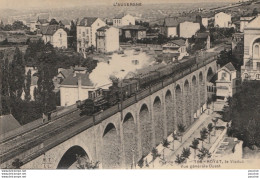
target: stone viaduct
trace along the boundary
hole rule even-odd
[[[205,107],[207,96],[207,83],[215,73],[217,69],[216,60],[216,55],[200,66],[196,65],[172,78],[169,78],[143,91],[136,96],[128,99],[124,107],[117,111],[112,115],[100,121],[87,129],[56,145],[42,154],[23,165],[22,168],[33,169],[45,169],[68,168],[72,163],[76,161],[76,154],[84,156],[93,161],[100,161],[100,168],[129,168],[134,161],[136,163],[142,156],[146,156],[151,150],[159,144],[176,129],[178,124],[182,123],[188,128],[200,114],[203,106]],[[107,110],[114,110],[112,108]]]

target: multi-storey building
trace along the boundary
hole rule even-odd
[[[132,16],[128,14],[124,15],[125,14],[121,14],[119,15],[114,18],[113,19],[113,26],[119,27],[122,26],[131,25],[135,25],[135,18]]]
[[[231,26],[231,22],[232,24],[231,19],[231,15],[229,14],[227,14],[223,12],[218,12],[220,13],[215,14],[215,20],[214,25],[215,27],[224,28],[230,28]]]
[[[97,42],[97,51],[104,52],[111,52],[119,50],[119,29],[115,28],[111,26],[106,26],[99,28],[97,31],[97,36],[96,34]]]
[[[95,17],[84,17],[77,26],[77,52],[81,52],[85,53],[91,46],[96,47],[96,35],[97,29],[101,27],[106,26],[106,23],[99,18]]]
[[[250,22],[244,29],[244,49],[243,66],[241,66],[242,80],[260,80],[260,15],[258,15],[255,19]]]

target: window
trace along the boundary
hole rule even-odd
[[[82,33],[83,37],[85,37],[85,32]]]
[[[86,34],[90,33],[89,32],[87,28],[86,30]]]
[[[244,73],[245,80],[246,79],[250,78],[248,77],[250,76],[246,73]]]
[[[81,34],[81,29],[79,29],[79,34]]]
[[[221,76],[221,80],[225,80],[226,76],[226,73],[224,71]]]
[[[60,38],[62,38],[62,33],[60,33]]]
[[[259,45],[257,43],[254,47],[254,55],[255,57],[259,57]]]
[[[256,74],[256,79],[260,80],[258,79],[260,79],[260,74]]]

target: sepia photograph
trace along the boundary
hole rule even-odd
[[[241,169],[255,170],[258,177],[260,166],[260,0],[54,0],[0,0],[0,167],[2,176],[8,176],[8,170],[20,170],[19,175],[26,170],[80,170],[84,169],[109,170],[156,170]]]

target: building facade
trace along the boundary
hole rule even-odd
[[[258,15],[255,19],[250,22],[244,29],[244,49],[243,66],[241,66],[241,72],[242,80],[260,80],[260,16]]]
[[[113,19],[113,26],[118,27],[129,25],[135,25],[135,18],[132,16],[128,14],[127,15],[121,14],[117,16]]]
[[[77,26],[77,52],[81,52],[83,53],[87,52],[90,47],[96,47],[96,35],[97,29],[101,27],[106,26],[105,22],[100,19],[101,18],[93,17],[84,17]]]
[[[232,97],[237,91],[237,87],[239,86],[240,82],[240,78],[239,74],[234,67],[231,62],[230,62],[218,70],[217,73],[218,78],[216,82],[216,95],[218,99],[226,100],[228,97]]]
[[[69,106],[74,104],[79,100],[84,100],[88,98],[89,96],[89,91],[94,91],[95,89],[94,84],[90,81],[89,77],[89,73],[78,73],[74,72],[74,73],[64,79],[60,85],[60,102],[61,106]]]
[[[244,32],[244,29],[248,24],[249,23],[256,17],[240,17],[240,32]]]
[[[174,57],[179,60],[183,58],[184,56],[188,56],[187,49],[188,43],[186,39],[186,41],[181,39],[179,40],[172,40],[162,46],[163,50],[164,55],[165,54],[168,53],[175,54]]]
[[[187,38],[191,38],[199,29],[200,31],[200,25],[199,23],[195,23],[186,21],[179,24],[179,37]]]
[[[49,25],[47,26],[42,26],[40,30],[40,34],[42,35],[42,40],[46,43],[51,42],[49,43],[53,45],[53,47],[62,48],[66,49],[67,47],[67,35],[66,31],[63,30],[65,29],[60,28],[59,25]]]
[[[146,38],[146,28],[142,26],[138,25],[126,25],[128,26],[124,26],[120,28],[121,40],[130,40],[134,41],[139,40],[145,38]]]
[[[109,52],[113,52],[119,50],[119,29],[109,26],[105,26],[100,28],[97,30],[96,39],[97,37],[97,51],[105,53]]]
[[[161,33],[167,37],[174,37],[178,36],[178,32],[177,28],[179,23],[178,20],[178,18],[176,17],[171,17],[169,18],[165,18],[162,26],[160,32],[161,30]]]
[[[231,19],[231,15],[229,14],[227,14],[223,12],[218,12],[220,13],[215,14],[215,18],[214,25],[216,27],[223,28],[227,28],[231,27],[231,22],[232,24]]]

